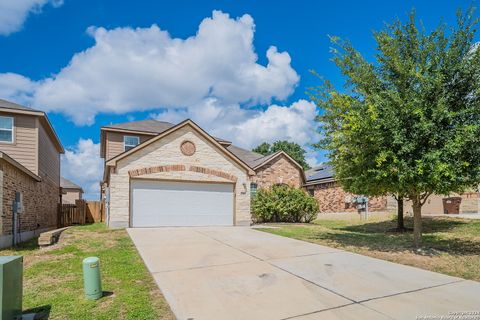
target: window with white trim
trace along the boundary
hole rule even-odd
[[[2,142],[13,143],[14,139],[14,131],[13,133],[14,127],[14,121],[13,117],[0,116],[0,142]]]
[[[124,151],[127,151],[133,148],[139,144],[139,137],[137,136],[124,136]]]

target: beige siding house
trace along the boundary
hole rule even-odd
[[[2,211],[0,215],[0,247],[8,246],[12,244],[14,224],[13,215],[13,200],[18,199],[21,205],[18,216],[16,231],[17,239],[22,241],[32,237],[42,231],[56,227],[57,219],[57,206],[60,200],[60,154],[64,152],[62,145],[44,112],[21,106],[4,100],[0,100],[0,207]]]
[[[265,156],[234,146],[231,142],[211,136],[190,119],[176,125],[170,123],[151,120],[140,121],[102,127],[101,132],[101,155],[105,160],[104,178],[102,184],[102,196],[106,201],[108,226],[115,228],[134,227],[226,225],[247,225],[251,224],[250,196],[257,188],[268,187],[275,184],[289,184],[296,187],[301,187],[305,181],[302,167],[283,152]]]
[[[81,200],[83,197],[83,190],[80,186],[65,178],[64,177],[60,177],[61,197],[61,203],[64,204],[75,204],[77,200]]]

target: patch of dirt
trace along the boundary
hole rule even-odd
[[[39,252],[33,255],[25,255],[24,258],[24,268],[27,268],[31,266],[40,262],[47,261],[58,261],[70,258],[74,256],[73,254],[67,253],[60,255],[47,254]],[[46,251],[47,252],[50,250]]]
[[[151,289],[150,294],[151,300],[157,310],[169,310],[164,314],[160,314],[158,315],[162,317],[159,319],[166,320],[174,320],[176,319],[174,315],[168,306],[166,306],[167,304],[165,299],[158,287],[156,285]]]

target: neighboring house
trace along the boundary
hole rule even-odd
[[[55,228],[57,223],[57,206],[60,201],[60,155],[64,150],[58,137],[44,112],[21,106],[4,100],[0,100],[0,207],[2,211],[0,215],[0,248],[12,245],[13,223],[13,201],[17,198],[21,204],[18,222],[18,236],[21,241],[26,240],[45,230]]]
[[[83,189],[79,186],[71,181],[62,177],[60,178],[61,196],[61,203],[66,204],[75,204],[76,199],[77,200],[81,200],[82,198],[83,193]]]
[[[457,207],[458,209],[458,214],[475,214],[480,213],[480,193],[476,191],[471,191],[460,194],[453,193],[447,196],[445,195],[438,195],[434,194],[430,196],[422,207],[422,214],[444,214],[444,200],[448,200],[452,197],[456,198],[461,201]],[[404,201],[404,210],[406,214],[413,214],[413,209],[411,201]]]
[[[306,182],[305,187],[310,194],[315,197],[319,204],[320,212],[323,213],[331,213],[358,212],[354,200],[354,195],[344,191],[334,177],[334,172],[331,166],[324,164],[311,169],[306,172]],[[369,211],[391,211],[396,205],[392,197],[377,197],[373,198],[369,198]]]
[[[153,120],[145,120],[101,127],[101,157],[105,159],[105,168],[102,186],[102,198],[106,199],[107,221],[110,227],[196,226],[207,225],[247,225],[251,224],[250,197],[257,189],[277,184],[288,184],[300,188],[305,182],[303,168],[283,151],[268,156],[264,156],[235,146],[230,142],[210,135],[191,120],[187,120],[175,125],[170,123]]]
[[[317,199],[320,208],[320,212],[327,213],[357,212],[357,208],[353,202],[354,195],[344,191],[334,177],[334,172],[332,167],[324,164],[311,169],[306,172],[306,182],[305,186],[308,192]],[[459,213],[476,213],[480,212],[480,193],[476,191],[472,191],[461,194],[452,194],[448,196],[436,195],[431,195],[423,206],[422,211],[423,214],[440,214],[444,213],[443,200],[449,197],[457,197],[461,199],[459,207]],[[377,197],[369,198],[369,211],[386,212],[396,212],[397,208],[397,202],[392,196],[385,196],[383,197]],[[404,201],[404,210],[405,214],[413,214],[412,205],[410,201]]]

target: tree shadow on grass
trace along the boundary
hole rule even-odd
[[[407,250],[413,250],[413,235],[411,231],[402,233],[392,231],[396,226],[396,219],[383,221],[367,223],[333,228],[332,232],[315,232],[309,236],[311,239],[324,240],[346,246],[358,247],[366,249],[387,252],[399,252]],[[442,252],[457,255],[469,255],[476,254],[480,255],[480,241],[473,240],[459,231],[454,232],[454,229],[461,227],[470,222],[469,221],[423,218],[423,248],[431,251],[437,251],[437,255]],[[412,228],[412,223],[411,218],[406,218],[406,226]]]
[[[39,249],[38,240],[38,236],[23,242],[18,243],[16,246],[11,246],[0,249],[0,256],[2,252],[4,255],[7,251],[7,253],[11,253],[12,255],[19,254],[23,255],[24,254]]]
[[[23,311],[23,315],[22,319],[33,319],[37,320],[44,319],[49,319],[50,315],[51,307],[51,305],[45,305],[43,306],[37,307],[26,310]],[[26,315],[28,315],[33,315],[30,317]]]
[[[464,225],[469,222],[465,220],[456,220],[440,218],[433,219],[431,218],[422,218],[422,224],[423,234],[442,232],[447,232]],[[337,228],[342,230],[354,232],[377,233],[395,232],[393,231],[397,226],[397,222],[395,218],[391,220],[387,220],[375,222],[366,223],[358,225],[353,225]],[[413,219],[409,217],[405,217],[405,226],[411,230],[412,232],[413,228]]]

